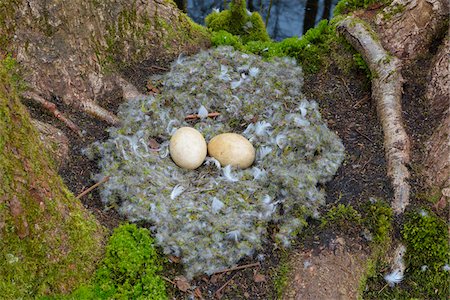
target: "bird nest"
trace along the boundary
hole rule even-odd
[[[151,224],[157,242],[167,254],[181,257],[188,278],[203,273],[209,274],[236,264],[242,257],[256,254],[267,237],[266,230],[269,222],[276,225],[275,241],[287,247],[292,238],[301,231],[307,217],[317,215],[317,209],[324,201],[325,196],[322,184],[331,179],[344,158],[344,148],[340,140],[323,122],[316,102],[306,100],[301,92],[303,81],[302,70],[293,59],[285,58],[264,61],[261,57],[236,51],[229,47],[220,47],[185,58],[179,58],[168,72],[158,80],[162,93],[127,102],[120,107],[121,126],[109,128],[109,140],[95,144],[86,152],[93,157],[97,155],[101,172],[98,177],[110,176],[110,180],[101,187],[101,199],[107,207],[114,207],[131,221],[145,221]],[[202,133],[207,141],[220,133],[235,132],[246,137],[256,148],[256,159],[251,167],[243,170],[223,167],[213,158],[209,158],[196,170],[181,169],[171,160],[168,149],[170,137],[176,129],[184,126],[192,126]],[[184,120],[188,114],[197,114],[197,120]],[[219,112],[218,116],[210,119],[207,112]]]

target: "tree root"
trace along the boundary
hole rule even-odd
[[[403,126],[401,105],[402,87],[403,80],[400,71],[401,65],[401,61],[387,53],[376,37],[376,33],[356,17],[349,16],[338,23],[337,29],[347,40],[353,47],[359,51],[370,68],[372,75],[372,97],[376,103],[378,116],[380,120],[384,134],[384,145],[387,162],[387,171],[388,175],[391,179],[394,192],[394,200],[392,204],[392,208],[396,214],[402,213],[405,209],[409,202],[410,187],[408,182],[409,174],[407,166],[410,160],[410,143],[406,132]]]
[[[33,92],[24,92],[21,97],[31,100],[40,104],[43,108],[47,110],[54,115],[57,119],[61,121],[79,136],[81,137],[83,136],[78,126],[58,110],[55,104],[48,101],[44,99],[44,98]]]
[[[80,101],[80,105],[82,110],[92,116],[108,123],[111,125],[118,125],[120,122],[117,116],[100,106],[91,100],[85,99],[81,100]]]

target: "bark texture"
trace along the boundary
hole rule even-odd
[[[430,79],[426,89],[426,97],[429,102],[431,112],[436,119],[440,119],[448,109],[450,106],[450,38],[448,35],[444,40],[443,44],[438,51],[434,59],[434,63],[430,73]]]
[[[445,25],[449,15],[449,0],[395,0],[387,7],[377,15],[376,22],[379,27],[380,37],[384,46],[389,52],[402,59],[414,59],[419,55],[427,51],[434,37],[441,31],[446,30]]]
[[[69,106],[82,110],[111,124],[117,123],[117,118],[104,108],[112,98],[121,95],[122,82],[117,71],[136,66],[142,69],[163,58],[172,58],[182,52],[190,53],[208,45],[209,39],[205,30],[193,23],[170,1],[145,0],[141,1],[113,0],[100,1],[92,0],[7,0],[10,12],[4,16],[5,21],[0,23],[0,32],[9,33],[9,39],[4,43],[7,51],[13,53],[24,68],[25,78],[33,92],[49,101],[55,99]]]
[[[409,174],[407,167],[410,160],[410,142],[403,125],[401,104],[402,88],[402,76],[400,71],[401,63],[399,59],[390,55],[382,46],[379,40],[375,39],[376,35],[369,27],[360,20],[350,16],[339,22],[337,29],[342,34],[352,46],[360,52],[370,69],[373,77],[372,82],[372,97],[376,104],[377,108],[377,113],[382,125],[384,136],[384,145],[387,162],[388,175],[391,179],[394,192],[394,201],[392,205],[394,212],[398,214],[403,212],[409,201],[410,187],[408,182]]]
[[[447,115],[434,132],[426,144],[426,156],[424,160],[425,171],[424,174],[426,183],[429,187],[442,189],[450,187],[450,176],[449,178],[450,170],[449,134],[450,126],[450,114],[447,108]]]
[[[55,167],[42,144],[26,110],[19,101],[14,82],[8,72],[0,66],[0,236],[0,294],[2,299],[38,298],[46,294],[67,292],[88,279],[95,267],[96,262],[102,254],[104,231],[91,214],[87,212],[84,208],[65,187],[58,175]]]
[[[431,112],[435,120],[440,122],[436,129],[426,144],[426,155],[424,161],[425,170],[424,174],[427,185],[432,188],[444,189],[450,187],[450,153],[449,149],[450,145],[449,137],[450,123],[450,38],[447,36],[444,41],[444,43],[439,50],[434,60],[434,64],[431,70],[430,79],[425,95],[429,103]]]

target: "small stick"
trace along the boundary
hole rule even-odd
[[[176,283],[168,278],[164,276],[161,276],[162,279],[174,285],[176,285]]]
[[[185,117],[185,120],[189,120],[196,119],[200,118],[198,114],[191,114],[193,115],[189,115]],[[208,113],[207,117],[210,117],[211,118],[219,116],[221,114],[218,112],[211,112],[213,113]]]
[[[76,124],[72,122],[69,118],[65,117],[64,114],[59,111],[54,103],[48,101],[34,92],[24,92],[21,96],[25,98],[36,102],[40,104],[43,108],[47,110],[51,113],[58,119],[64,123],[64,124],[81,137],[82,137],[82,134],[80,130]]]
[[[358,130],[359,129],[354,128],[355,131],[368,140],[373,143],[374,141],[366,135]]]
[[[234,278],[237,274],[236,272],[228,281],[217,290],[214,294],[216,297],[220,299],[221,297],[220,295],[222,290],[228,285],[230,284],[230,283]]]
[[[213,273],[214,274],[219,274],[228,272],[238,270],[249,268],[255,267],[259,267],[260,265],[259,261],[258,263],[255,263],[243,265],[227,269]]]
[[[355,102],[355,100],[352,93],[351,92],[348,85],[347,84],[345,80],[341,77],[339,77],[343,83],[346,89],[352,100],[352,102]]]
[[[378,293],[379,294],[388,286],[387,282],[383,287]]]
[[[110,176],[107,176],[102,179],[102,180],[98,182],[81,193],[75,198],[79,199],[87,194],[100,185],[106,182],[110,179]]]
[[[167,71],[170,69],[167,68],[154,65],[153,65],[149,68],[157,69],[163,71]]]

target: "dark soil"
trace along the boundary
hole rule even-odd
[[[365,74],[358,70],[343,70],[333,63],[319,74],[305,75],[304,93],[307,99],[316,100],[321,108],[323,119],[327,121],[329,127],[337,133],[343,141],[346,151],[346,158],[333,180],[324,187],[327,193],[325,211],[339,203],[350,204],[356,207],[373,197],[391,201],[392,191],[387,177],[383,146],[383,136],[370,95],[370,85]],[[191,281],[192,290],[197,289],[197,294],[206,299],[276,299],[274,281],[278,274],[278,267],[291,251],[297,249],[309,249],[313,251],[331,247],[330,243],[336,235],[336,232],[319,230],[317,221],[311,220],[310,227],[298,238],[291,250],[279,249],[269,236],[259,267],[252,267],[211,276],[202,276]],[[89,161],[81,152],[83,148],[95,141],[107,138],[107,125],[54,99],[59,109],[72,119],[86,133],[81,140],[61,123],[31,103],[27,103],[33,117],[56,126],[65,132],[71,141],[70,158],[60,170],[62,178],[72,192],[77,195],[93,184],[92,176],[98,172],[96,162]],[[413,162],[420,162],[422,145],[426,137],[430,134],[436,122],[430,122],[423,97],[424,91],[423,82],[419,82],[418,78],[424,78],[430,63],[428,57],[403,70],[406,79],[404,103],[406,124],[413,143]],[[100,222],[111,230],[125,220],[113,210],[105,210],[97,190],[95,190],[81,199],[86,208],[93,212]],[[181,265],[168,262],[164,276],[170,280],[181,273]],[[145,68],[147,78],[168,67],[168,62],[156,62],[153,68]],[[140,89],[145,90],[145,80],[128,70],[126,76],[139,85]],[[176,299],[182,299],[187,295],[168,284],[170,294]],[[241,260],[239,265],[258,263],[256,256]],[[120,98],[116,96],[116,101],[110,101],[108,108],[115,113]],[[363,244],[362,240],[357,236],[353,236],[353,244]],[[413,183],[419,182],[420,176],[413,172]],[[419,184],[415,191],[421,189]]]

